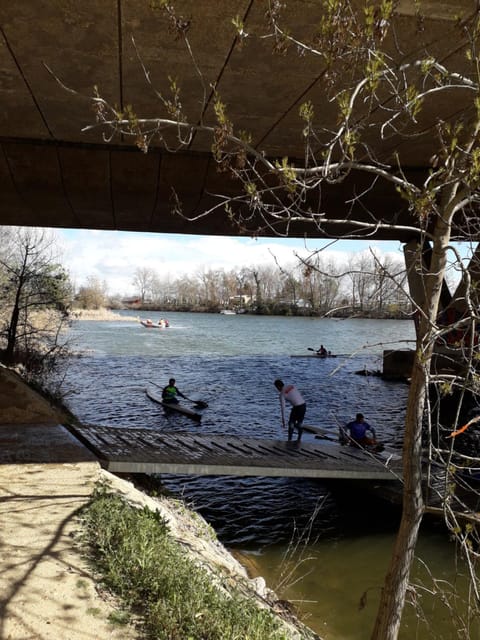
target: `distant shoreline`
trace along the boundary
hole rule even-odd
[[[402,314],[398,316],[389,314],[384,315],[363,313],[364,314],[354,313],[347,315],[327,314],[317,315],[295,314],[296,315],[277,313],[260,313],[247,311],[242,314],[237,310],[237,315],[251,315],[279,317],[309,317],[339,319],[396,320],[408,320],[412,321],[412,316]],[[71,319],[76,320],[111,321],[133,321],[140,322],[141,318],[140,315],[129,315],[121,314],[117,311],[105,308],[99,309],[76,309],[71,312]],[[178,313],[205,313],[218,314],[220,310],[211,310],[202,308],[194,309],[165,309],[138,308],[132,309],[126,308],[121,311],[133,311],[141,313],[144,316],[173,312]]]

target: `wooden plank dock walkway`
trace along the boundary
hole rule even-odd
[[[219,475],[322,478],[327,479],[398,480],[401,476],[401,461],[399,456],[386,453],[372,455],[362,451],[332,443],[302,442],[300,446],[295,443],[275,440],[244,438],[222,435],[197,435],[190,433],[168,433],[145,429],[99,426],[71,427],[72,432],[101,459],[108,470],[120,473]]]

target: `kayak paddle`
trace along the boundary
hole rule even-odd
[[[209,406],[207,402],[200,400],[194,400],[190,398],[185,397],[186,400],[188,400],[194,404],[197,408],[206,408]]]

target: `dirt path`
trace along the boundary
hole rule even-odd
[[[95,462],[82,462],[71,464],[4,464],[0,466],[0,528],[1,559],[0,586],[1,600],[0,637],[4,640],[124,640],[136,637],[131,629],[113,626],[107,621],[114,605],[97,592],[95,581],[80,554],[75,539],[75,513],[88,499],[99,473],[99,465]]]

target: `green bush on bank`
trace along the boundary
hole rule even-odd
[[[169,536],[167,525],[160,515],[148,509],[135,509],[118,496],[102,489],[97,491],[82,513],[84,537],[92,561],[107,587],[119,596],[127,609],[143,618],[146,638],[165,640],[283,640],[288,638],[277,619],[268,610],[262,609],[232,588],[227,593],[215,586],[210,575],[190,559],[180,545]]]

